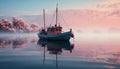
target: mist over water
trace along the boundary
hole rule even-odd
[[[120,42],[120,36],[115,36],[115,34],[111,35],[103,34],[85,34],[87,35],[79,34],[79,36],[76,36],[75,39],[71,39],[71,40],[67,42],[63,41],[65,42],[47,41],[49,42],[39,40],[37,33],[27,33],[18,33],[12,34],[8,33],[10,34],[1,34],[0,37],[0,68],[3,69],[35,69],[51,69],[49,68],[56,69],[78,69],[82,68],[87,69],[119,69],[120,67],[120,53],[120,45],[119,40]]]

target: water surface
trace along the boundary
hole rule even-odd
[[[120,69],[120,37],[114,36],[116,37],[110,36],[93,36],[81,35],[78,37],[69,41],[60,41],[62,42],[56,41],[45,41],[39,40],[36,34],[10,34],[8,35],[1,35],[0,38],[0,69]]]

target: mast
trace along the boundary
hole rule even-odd
[[[43,14],[44,26],[44,31],[45,29],[45,9],[43,9]]]
[[[58,3],[56,6],[56,27],[58,23]]]

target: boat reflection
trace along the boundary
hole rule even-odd
[[[47,48],[47,52],[48,50],[49,54],[52,54],[56,56],[56,66],[58,69],[58,55],[61,55],[63,52],[63,50],[71,51],[69,52],[72,53],[72,51],[74,48],[74,44],[72,44],[68,41],[49,41],[41,40],[39,39],[37,44],[42,47],[44,48],[43,61],[43,64],[45,64],[45,56],[46,50],[45,52],[46,49],[45,48]]]

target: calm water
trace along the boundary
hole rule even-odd
[[[0,35],[0,69],[120,69],[120,37],[118,36],[108,36],[106,35],[102,36],[96,35],[98,36],[89,35],[91,36],[85,35],[81,35],[77,37],[69,42],[69,41],[60,42],[56,41],[52,41],[46,42],[48,41],[43,41],[39,40],[36,34],[30,34],[32,35],[26,34],[15,34],[17,35],[10,34],[9,37],[6,33],[6,35]]]

